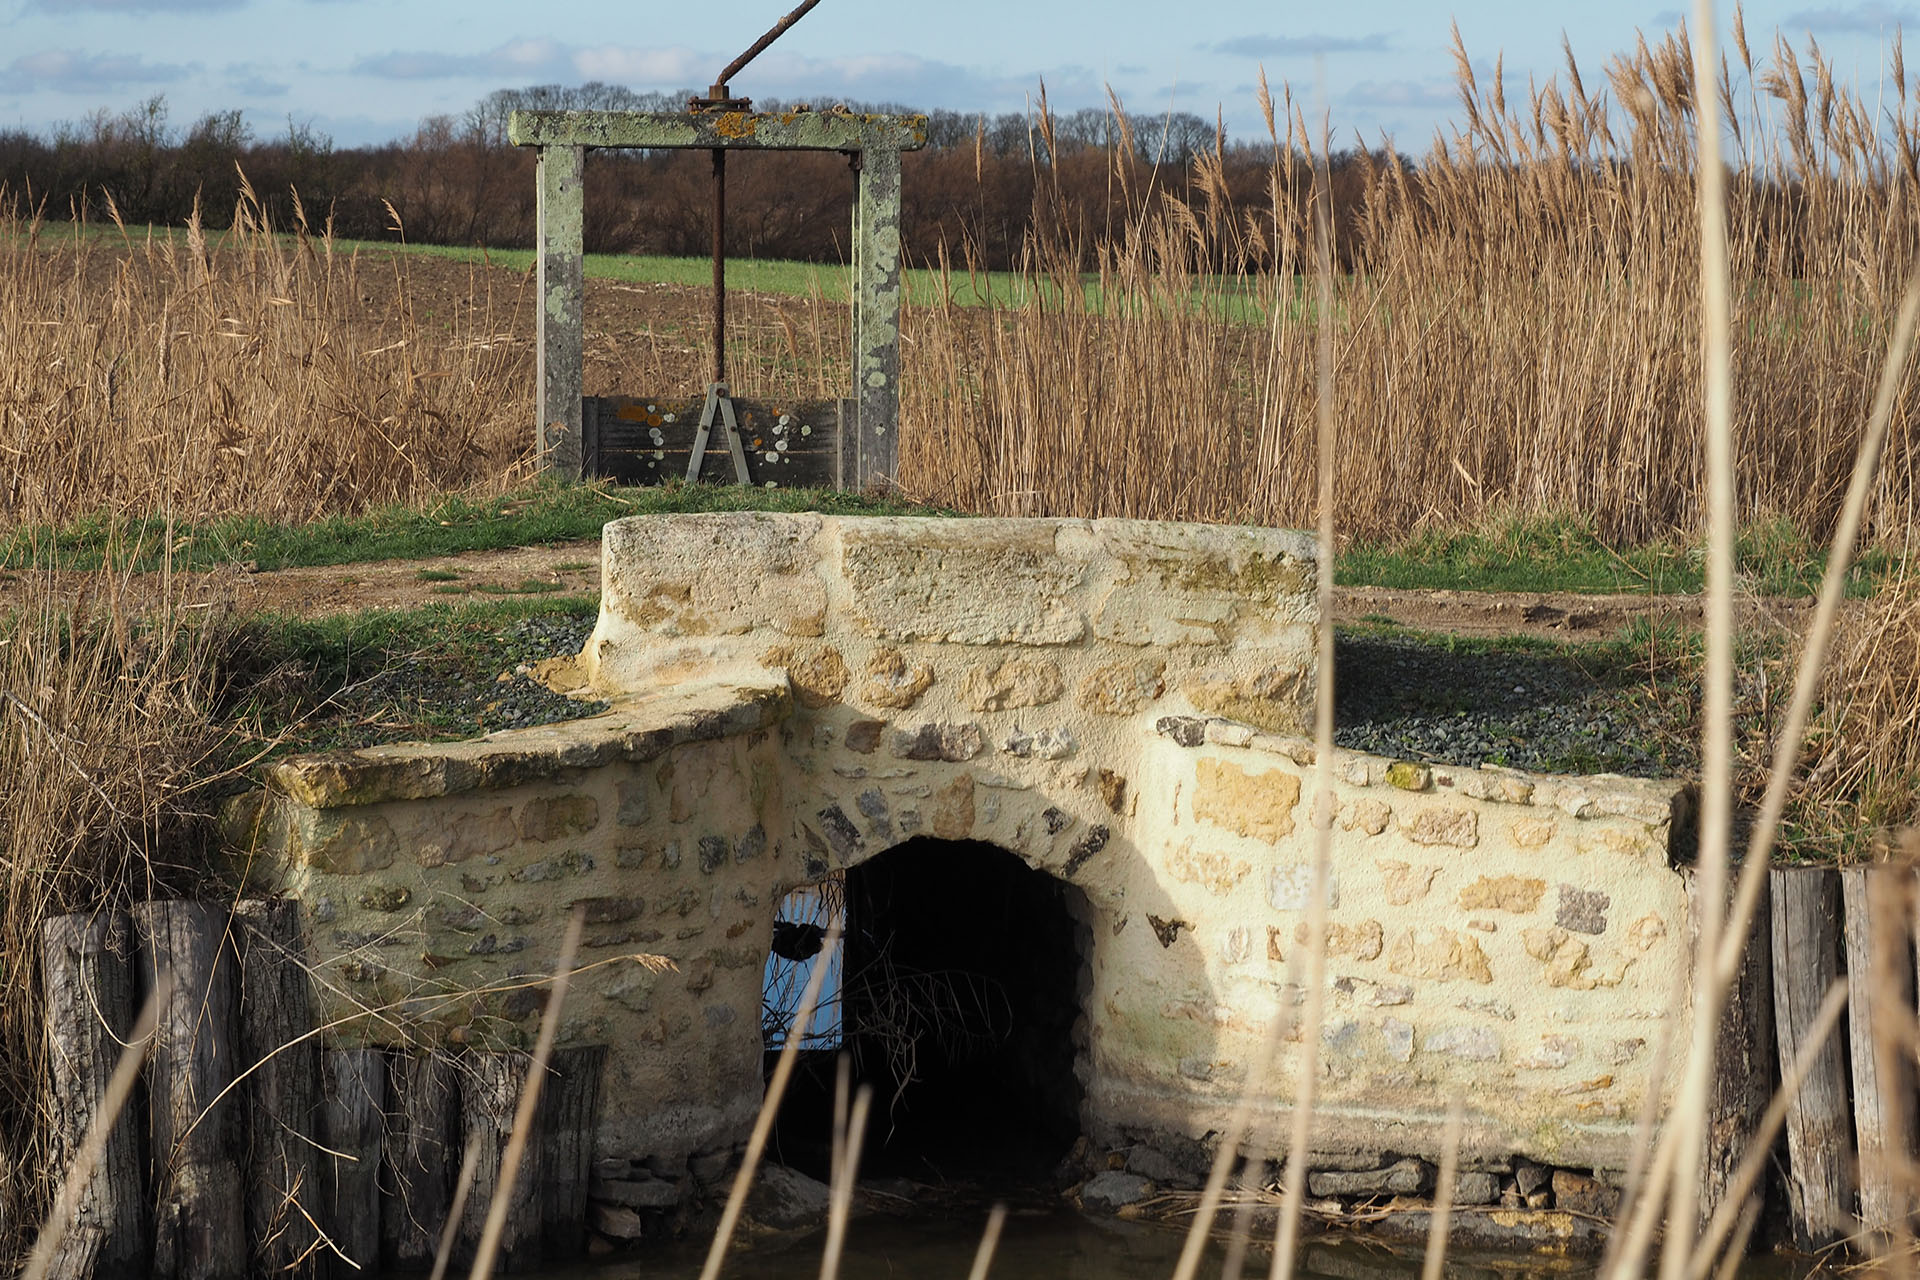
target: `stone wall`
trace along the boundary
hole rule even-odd
[[[899,520],[744,514],[639,518],[607,527],[602,611],[581,675],[615,709],[594,718],[458,744],[383,748],[287,761],[230,817],[255,876],[307,904],[320,992],[341,1037],[500,1045],[530,1038],[567,912],[585,910],[588,948],[562,1023],[565,1041],[609,1044],[600,1137],[601,1155],[678,1163],[741,1139],[760,1098],[760,984],[779,895],[920,835],[991,842],[1080,887],[1092,916],[1080,1061],[1087,1129],[1099,1140],[1187,1143],[1221,1127],[1269,1021],[1302,1000],[1297,963],[1310,888],[1313,747],[1299,736],[1314,697],[1313,542],[1299,533],[1118,521]],[[1686,798],[1677,784],[1448,768],[1341,753],[1336,760],[1330,927],[1317,1146],[1330,1166],[1390,1152],[1434,1156],[1450,1092],[1467,1090],[1469,1153],[1621,1169],[1662,1029],[1686,1016],[1687,883],[1671,857]],[[1297,1031],[1261,1094],[1264,1126],[1279,1147],[1298,1054]],[[633,955],[667,956],[676,967],[655,973]]]

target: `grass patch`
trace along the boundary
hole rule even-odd
[[[1650,594],[1696,594],[1704,591],[1705,553],[1703,544],[1662,541],[1618,549],[1597,536],[1588,522],[1569,515],[1505,517],[1478,528],[1424,532],[1394,543],[1355,543],[1342,552],[1335,567],[1339,584],[1411,590],[1457,590]],[[1742,532],[1736,558],[1741,589],[1762,596],[1808,596],[1818,592],[1827,550],[1783,520],[1752,524]],[[1882,548],[1870,548],[1857,558],[1848,582],[1849,596],[1864,597],[1898,567],[1898,558]]]
[[[147,571],[162,568],[170,544],[175,569],[208,569],[240,562],[261,570],[405,559],[596,538],[607,521],[629,515],[743,510],[872,515],[949,515],[952,511],[834,491],[674,484],[655,488],[620,488],[609,484],[567,485],[541,483],[491,500],[449,496],[422,507],[391,506],[361,515],[331,517],[303,525],[283,525],[244,515],[170,527],[155,517],[127,520],[102,512],[57,529],[25,528],[0,538],[0,569],[112,569]]]

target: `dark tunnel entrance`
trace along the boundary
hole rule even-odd
[[[839,992],[836,1048],[810,1036],[777,1130],[779,1159],[814,1176],[826,1178],[839,1052],[851,1058],[853,1082],[872,1085],[874,1096],[861,1167],[862,1178],[896,1176],[932,1183],[975,1182],[1003,1187],[1044,1180],[1071,1149],[1080,1131],[1081,1083],[1075,1069],[1085,1033],[1081,1012],[1087,917],[1080,891],[990,844],[918,837],[845,872],[846,945]]]

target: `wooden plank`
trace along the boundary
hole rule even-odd
[[[594,424],[592,450],[598,460],[594,474],[628,484],[657,484],[685,478],[703,403],[703,396],[648,397],[594,397],[587,412]],[[838,401],[775,401],[734,399],[735,416],[741,431],[749,475],[755,487],[834,487],[838,480],[840,438]],[[703,458],[700,479],[705,483],[734,484],[735,478],[723,430],[717,422]]]
[[[455,1257],[469,1262],[475,1256],[489,1210],[500,1182],[503,1154],[510,1136],[515,1112],[531,1060],[524,1054],[479,1052],[464,1058],[461,1076],[461,1104],[463,1143],[476,1143],[475,1176],[462,1214]],[[497,1271],[508,1272],[526,1270],[540,1263],[544,1134],[530,1133],[525,1150],[526,1165],[518,1172],[499,1245]]]
[[[324,1261],[315,1224],[322,1212],[318,1148],[320,1096],[318,1045],[310,1036],[313,1026],[311,982],[305,965],[306,943],[299,902],[245,900],[233,909],[234,935],[240,951],[238,1047],[240,1064],[249,1072],[243,1084],[247,1127],[247,1226],[255,1267],[263,1274],[316,1274]]]
[[[1698,1204],[1701,1226],[1706,1224],[1730,1193],[1733,1176],[1757,1137],[1758,1124],[1773,1094],[1775,1071],[1769,906],[1764,887],[1748,932],[1743,961],[1730,988],[1719,1019],[1714,1048],[1714,1066],[1706,1111]],[[1697,929],[1702,904],[1697,877],[1688,873],[1689,917],[1697,950]],[[1763,1212],[1767,1180],[1759,1180],[1750,1193],[1750,1202]],[[1726,899],[1730,905],[1734,889],[1730,882]]]
[[[385,1141],[382,1220],[383,1256],[387,1264],[405,1270],[431,1269],[446,1220],[462,1153],[459,1143],[459,1085],[453,1060],[441,1052],[396,1052],[389,1057],[389,1123]]]
[[[322,1052],[323,1112],[323,1185],[326,1213],[321,1222],[339,1253],[349,1261],[335,1270],[360,1275],[377,1273],[380,1264],[381,1228],[379,1180],[385,1122],[387,1071],[384,1052],[376,1048],[334,1049]]]
[[[606,1054],[604,1045],[554,1050],[539,1102],[542,1131],[542,1244],[548,1260],[576,1258],[585,1254],[587,1202],[597,1123],[600,1085]]]
[[[234,971],[238,965],[227,940],[228,916],[224,908],[188,900],[140,903],[131,912],[143,983],[151,991],[160,973],[171,975],[171,994],[159,1011],[155,1043],[147,1071],[154,1206],[154,1275],[189,1280],[240,1280],[248,1271],[239,1131],[242,1120],[238,1095],[230,1091],[236,1058]]]
[[[1851,1235],[1853,1228],[1854,1171],[1849,1153],[1853,1150],[1852,1105],[1844,1045],[1837,1030],[1827,1040],[1789,1104],[1786,1122],[1789,1157],[1787,1178],[1794,1244],[1804,1251],[1814,1251]],[[1783,1073],[1800,1052],[1813,1019],[1840,972],[1843,928],[1840,877],[1832,868],[1774,868],[1770,874],[1774,1015],[1779,1068]]]
[[[536,466],[567,481],[581,478],[581,453],[584,338],[583,299],[584,151],[579,145],[542,146],[536,175]]]
[[[508,136],[513,145],[550,147],[564,145],[604,148],[735,150],[822,150],[856,152],[875,146],[905,152],[925,147],[928,121],[924,115],[802,111],[767,113],[739,111],[698,114],[576,110],[516,110],[509,115]]]
[[[1841,870],[1849,999],[1848,1021],[1859,1188],[1859,1219],[1864,1233],[1885,1236],[1909,1210],[1900,1188],[1900,1170],[1915,1149],[1911,1078],[1898,1040],[1911,1025],[1915,967],[1912,957],[1909,906],[1911,873],[1886,867],[1850,867]]]
[[[78,1153],[132,1029],[135,1016],[131,935],[126,918],[117,912],[55,917],[42,926],[43,989],[45,998],[55,1167],[64,1171]],[[144,1155],[136,1115],[129,1109],[113,1126],[101,1161],[83,1193],[75,1218],[48,1274],[56,1280],[133,1280],[149,1275],[148,1201],[144,1175]]]

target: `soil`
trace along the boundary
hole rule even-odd
[[[586,540],[552,545],[471,552],[409,560],[249,572],[239,566],[180,576],[181,604],[199,609],[222,603],[247,611],[273,611],[305,616],[552,593],[598,595],[600,542]],[[1344,586],[1336,590],[1335,618],[1340,624],[1391,623],[1414,630],[1467,637],[1529,636],[1553,639],[1604,639],[1641,620],[1696,630],[1704,625],[1704,599],[1687,595],[1587,595],[1563,592],[1418,591]],[[1766,598],[1740,602],[1740,625],[1799,629],[1812,614],[1813,600]],[[135,600],[150,599],[162,586],[158,574],[132,576],[124,585]],[[60,575],[75,596],[83,589],[98,592],[98,574],[78,572]],[[22,593],[25,575],[0,576],[0,606]]]

